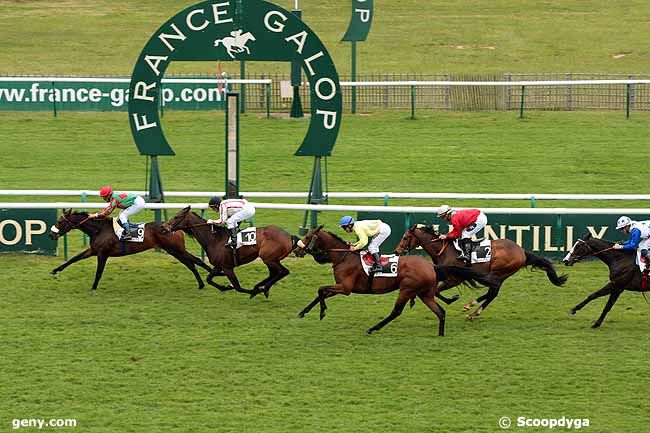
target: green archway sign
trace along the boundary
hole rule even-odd
[[[131,77],[129,107],[129,120],[134,139],[140,153],[144,155],[174,155],[172,148],[165,137],[160,122],[159,113],[161,81],[166,70],[172,61],[296,61],[300,63],[309,82],[311,99],[311,117],[307,134],[295,154],[302,156],[330,156],[341,124],[342,100],[337,71],[327,50],[316,34],[304,23],[293,14],[277,5],[260,0],[201,1],[182,11],[170,19],[158,29],[146,44],[139,57]]]

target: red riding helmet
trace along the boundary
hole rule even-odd
[[[102,187],[99,192],[99,195],[102,197],[110,196],[113,192],[113,191],[112,187],[107,185],[107,186]]]

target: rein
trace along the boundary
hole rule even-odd
[[[72,225],[72,228],[75,229],[79,227],[90,219],[91,219],[90,216],[87,217],[80,222],[76,224],[71,221],[66,215],[65,213],[62,215],[65,220]]]
[[[598,251],[591,251],[587,254],[576,257],[575,260],[578,261],[590,256],[595,256],[604,252],[605,252],[616,249],[612,246]],[[578,241],[584,243],[587,247],[591,249],[592,247],[586,242],[581,239],[578,239]]]

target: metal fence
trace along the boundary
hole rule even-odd
[[[410,110],[413,97],[416,110],[479,111],[519,110],[522,98],[522,88],[518,86],[447,86],[443,85],[417,86],[413,96],[410,87],[402,86],[379,85],[357,87],[357,112],[385,110]],[[650,111],[650,84],[635,84],[628,90],[626,84],[572,84],[526,87],[524,97],[526,110],[551,110],[562,111],[585,110],[611,110],[626,111],[628,100],[631,111]],[[362,74],[357,76],[358,82],[371,81],[558,81],[650,79],[650,74],[547,73],[543,74],[384,74]],[[290,112],[292,99],[281,96],[281,82],[290,80],[289,74],[248,74],[245,79],[271,79],[270,98],[270,108],[272,112]],[[265,87],[260,85],[246,85],[246,110],[263,112],[266,108]],[[351,106],[351,87],[342,88],[345,109],[349,110]],[[309,106],[309,88],[301,85],[300,93],[303,106]],[[350,75],[340,75],[340,81],[351,81]],[[236,90],[240,90],[240,86],[232,86]]]

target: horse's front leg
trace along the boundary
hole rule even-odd
[[[97,257],[97,265],[95,279],[92,288],[93,293],[96,289],[104,271],[106,263],[109,257],[103,254],[98,254]]]
[[[498,295],[502,282],[500,282],[489,288],[488,292],[483,296],[478,298],[476,302],[480,302],[480,300],[485,299],[485,300],[481,306],[473,312],[467,316],[468,319],[472,319],[478,317],[496,297]]]
[[[416,295],[410,290],[400,290],[399,294],[396,301],[392,311],[388,316],[372,327],[365,332],[369,335],[375,331],[377,331],[384,327],[387,324],[399,316],[400,316],[408,300]]]
[[[589,295],[586,299],[574,307],[570,311],[569,309],[569,314],[574,315],[580,310],[593,300],[606,295],[610,294],[614,287],[612,283],[608,282],[605,286]]]
[[[302,318],[309,312],[313,309],[313,307],[320,303],[321,303],[321,299],[326,299],[337,294],[333,292],[329,292],[325,293],[322,289],[329,286],[324,286],[318,289],[318,293],[314,300],[303,309],[298,315],[299,318]]]
[[[623,291],[623,289],[612,289],[611,293],[607,303],[604,308],[600,316],[592,326],[592,328],[596,328],[600,327],[604,319],[613,306],[616,302],[618,298]]]
[[[49,272],[51,275],[55,275],[60,272],[66,268],[70,265],[76,262],[93,256],[93,253],[91,252],[91,248],[87,248],[87,249],[76,255],[61,265]]]
[[[255,292],[254,291],[248,289],[242,288],[235,274],[233,269],[228,269],[224,268],[223,271],[226,276],[230,282],[233,288],[238,292],[245,293],[251,295]]]

